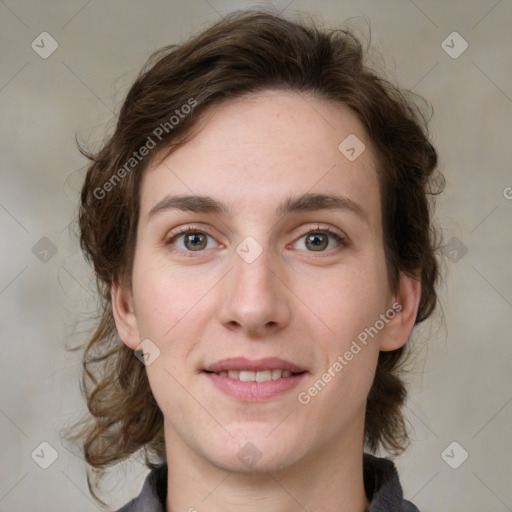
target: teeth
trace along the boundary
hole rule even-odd
[[[239,374],[239,380],[242,381],[246,382],[251,381],[255,381],[257,373],[261,373],[260,372],[248,371],[240,371]],[[231,375],[230,376],[231,378],[235,378]],[[228,372],[229,375],[232,372]]]
[[[260,371],[256,372],[255,379],[258,382],[264,382],[272,379],[272,374],[271,370],[263,370],[265,371]]]
[[[287,370],[276,369],[268,370],[256,371],[238,371],[234,370],[224,371],[220,372],[219,375],[224,376],[228,376],[233,379],[238,380],[245,382],[249,382],[253,381],[260,382],[264,382],[272,380],[276,380],[282,377],[289,377],[293,374]]]
[[[282,371],[278,369],[274,369],[273,371],[272,369],[272,380],[274,380],[279,379],[282,375]]]

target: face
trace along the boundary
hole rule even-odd
[[[201,461],[231,471],[271,471],[286,468],[337,449],[362,446],[366,399],[372,384],[379,350],[394,350],[405,343],[413,324],[418,292],[404,281],[401,298],[391,293],[388,287],[383,245],[381,209],[375,157],[364,129],[353,113],[344,106],[289,92],[267,91],[228,102],[208,112],[203,125],[194,137],[162,162],[147,169],[140,193],[141,204],[131,290],[116,284],[113,288],[114,313],[120,336],[132,350],[149,338],[148,351],[158,355],[146,368],[152,391],[164,417],[167,453],[197,456]],[[185,195],[208,196],[212,201],[176,200],[172,198]],[[352,144],[338,147],[350,135]],[[268,372],[281,369],[294,373]],[[328,201],[327,195],[342,199]]]

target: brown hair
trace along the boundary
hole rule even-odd
[[[436,231],[431,218],[431,185],[438,155],[428,139],[427,123],[416,103],[406,97],[406,93],[367,67],[362,44],[349,30],[321,30],[312,23],[295,22],[261,11],[234,12],[181,46],[166,46],[151,56],[131,87],[121,108],[115,132],[95,155],[79,147],[80,151],[91,160],[81,194],[79,222],[81,248],[94,269],[101,307],[98,325],[84,352],[81,386],[90,414],[72,428],[75,433],[66,437],[81,441],[86,462],[99,480],[107,468],[142,450],[148,467],[152,469],[166,460],[163,431],[163,416],[151,392],[145,368],[118,336],[113,317],[110,293],[113,280],[131,282],[141,179],[152,158],[130,159],[143,153],[140,148],[151,146],[151,155],[162,149],[168,154],[184,142],[183,138],[197,123],[200,115],[213,105],[248,93],[271,89],[281,89],[305,93],[350,107],[362,122],[377,154],[386,262],[390,289],[397,292],[400,271],[421,280],[421,295],[416,324],[429,317],[437,305],[436,283],[439,272],[435,254]],[[402,410],[407,394],[405,385],[399,375],[409,343],[397,350],[380,353],[374,381],[368,397],[365,424],[365,444],[373,453],[381,446],[394,454],[402,453],[409,441]],[[91,493],[102,503],[93,490],[88,468],[87,480]]]

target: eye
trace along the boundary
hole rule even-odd
[[[217,246],[213,237],[206,232],[190,226],[186,226],[171,234],[164,242],[165,246],[169,246],[172,252],[189,254],[195,252],[201,252],[205,249],[211,249]],[[326,248],[331,248],[329,243],[332,239],[339,245],[344,246],[348,246],[348,242],[346,238],[333,232],[328,228],[320,229],[318,225],[317,229],[310,230],[300,237],[295,243],[296,245],[300,240],[304,239],[304,245],[307,252],[326,252]],[[209,245],[209,238],[212,242]],[[177,242],[182,241],[182,245]],[[179,249],[174,249],[173,245]]]
[[[214,240],[209,234],[203,231],[188,226],[181,229],[176,233],[171,234],[164,242],[166,246],[171,246],[176,245],[180,251],[177,251],[171,248],[172,252],[200,252],[204,249],[209,249],[215,247],[216,243],[214,242],[208,245],[208,238]],[[177,243],[180,239],[184,242],[182,246]]]
[[[300,240],[304,239],[304,245],[309,252],[326,252],[326,250],[329,246],[329,239],[334,239],[339,245],[346,246],[348,245],[347,239],[333,232],[329,228],[321,229],[309,230],[306,234],[301,236]]]

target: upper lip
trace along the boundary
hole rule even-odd
[[[260,371],[270,369],[278,369],[287,370],[293,373],[301,373],[307,371],[306,369],[294,363],[275,357],[268,357],[255,360],[251,360],[244,357],[236,357],[234,358],[222,359],[204,368],[204,371],[218,373],[222,371],[227,371],[232,370],[241,371],[245,370],[250,371]]]

